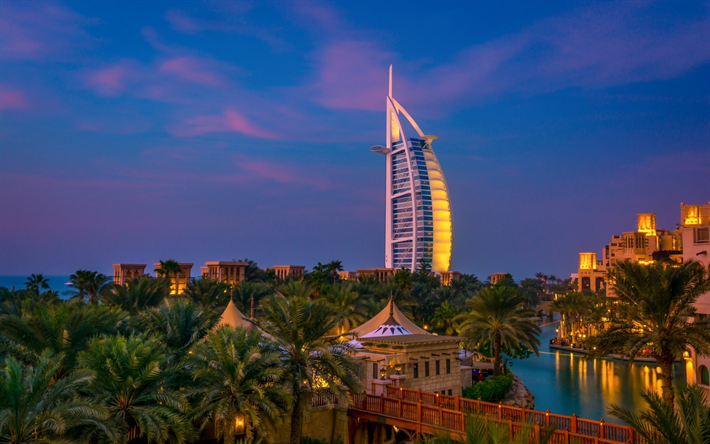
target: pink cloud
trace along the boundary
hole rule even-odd
[[[236,164],[247,174],[247,177],[239,176],[240,180],[261,180],[286,184],[304,185],[311,186],[321,189],[326,189],[331,188],[331,182],[325,177],[313,171],[302,168],[296,168],[291,165],[275,163],[252,159],[243,159]]]
[[[82,29],[89,21],[71,10],[53,2],[0,2],[0,55],[6,59],[40,60],[55,59],[64,56],[80,45],[85,45],[89,38]]]
[[[259,138],[272,139],[278,139],[277,135],[261,128],[251,122],[245,117],[237,111],[230,109],[226,109],[222,115],[199,116],[186,120],[183,125],[173,128],[172,132],[176,135],[182,137],[196,136],[205,134],[223,132],[236,132],[250,136]]]
[[[206,70],[206,62],[190,57],[180,57],[164,61],[160,66],[161,71],[175,76],[183,80],[206,86],[221,86],[225,82],[217,75]]]
[[[394,94],[405,104],[415,102],[431,110],[467,105],[474,101],[511,93],[537,94],[572,87],[603,87],[675,77],[710,60],[710,18],[702,18],[675,26],[659,29],[655,22],[644,15],[646,9],[626,4],[602,4],[564,16],[547,19],[520,32],[462,49],[451,60],[436,64],[401,62],[396,55],[382,48],[372,40],[334,39],[317,52],[318,79],[303,89],[311,92],[316,101],[327,108],[373,110],[382,110],[387,86],[387,67],[392,62],[395,66]]]
[[[121,62],[110,67],[90,72],[85,78],[85,85],[90,88],[96,90],[100,94],[106,96],[116,96],[125,91],[126,87],[127,78],[129,74],[129,62]]]
[[[21,110],[29,109],[29,104],[23,91],[14,89],[0,85],[0,110],[8,110],[12,109]]]

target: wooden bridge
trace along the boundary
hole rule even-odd
[[[500,424],[507,425],[513,437],[523,432],[530,437],[531,441],[542,432],[543,428],[555,428],[554,434],[550,442],[554,444],[646,444],[630,427],[612,424],[579,418],[575,414],[568,416],[513,407],[427,392],[387,386],[386,394],[378,396],[365,393],[353,395],[349,415],[351,419],[351,436],[360,424],[368,422],[391,425],[406,432],[412,439],[427,434],[448,433],[464,437],[467,415],[479,415],[487,417]]]

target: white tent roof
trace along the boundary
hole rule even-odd
[[[247,328],[254,325],[247,321],[248,318],[242,314],[236,306],[231,299],[226,308],[221,316],[217,326],[228,325],[234,328],[240,327]]]
[[[407,333],[396,333],[386,334],[386,336],[391,336],[405,334],[431,334],[419,327],[410,320],[397,308],[391,298],[388,305],[377,315],[368,321],[354,329],[349,333],[355,333],[359,337],[380,337],[384,335],[378,333],[376,336],[370,335],[385,325],[391,317],[399,327],[403,329]],[[398,330],[393,324],[395,331]]]

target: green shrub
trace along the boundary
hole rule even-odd
[[[513,378],[513,374],[509,371],[507,374],[494,377],[488,378],[483,381],[479,382],[474,385],[463,390],[463,397],[476,400],[480,398],[482,401],[489,402],[498,402],[504,398],[512,386]]]

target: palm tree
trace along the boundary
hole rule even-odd
[[[261,299],[266,296],[273,293],[273,291],[269,285],[263,283],[249,282],[240,282],[239,285],[232,288],[231,297],[237,307],[244,313],[248,313],[251,308],[251,301],[253,300],[258,307]]]
[[[330,262],[324,266],[324,270],[330,272],[333,278],[333,283],[334,287],[337,283],[337,280],[339,276],[338,272],[343,270],[342,261],[335,260]]]
[[[163,443],[168,442],[184,443],[195,437],[194,429],[186,414],[187,404],[182,392],[171,383],[178,368],[165,365],[166,356],[163,352],[164,348],[157,340],[143,336],[133,335],[127,338],[120,336],[112,336],[93,341],[79,357],[80,369],[94,372],[96,377],[87,388],[95,403],[107,409],[110,418],[126,431],[129,439],[143,438],[149,442]]]
[[[148,276],[143,276],[132,279],[121,286],[114,286],[113,291],[103,293],[98,295],[100,300],[104,305],[119,307],[131,314],[132,316],[145,309],[158,306],[166,298],[170,291],[170,282],[164,279],[154,279]]]
[[[624,421],[634,429],[644,441],[653,444],[706,444],[710,442],[710,405],[703,389],[694,384],[683,388],[677,395],[677,407],[667,403],[663,397],[654,392],[643,390],[642,396],[650,408],[637,415],[627,409],[614,405],[609,409],[609,413]]]
[[[514,433],[507,422],[496,420],[490,417],[475,415],[470,415],[465,418],[465,429],[464,436],[460,439],[448,433],[443,433],[432,436],[425,437],[417,441],[417,444],[532,444],[547,444],[551,442],[554,434],[554,428],[547,427],[540,430],[540,434],[536,436],[533,426],[529,425],[522,426],[516,429]]]
[[[178,360],[185,356],[191,347],[203,339],[216,324],[220,314],[188,301],[166,299],[161,306],[144,311],[139,314],[138,322],[141,331],[149,333],[168,351]]]
[[[234,329],[225,325],[207,336],[205,340],[194,348],[190,360],[196,387],[190,394],[196,398],[195,417],[199,419],[202,428],[216,422],[217,438],[223,438],[225,443],[232,443],[235,439],[235,421],[242,420],[247,439],[251,439],[255,434],[263,435],[265,423],[273,425],[288,411],[289,401],[289,392],[280,381],[284,370],[280,363],[280,353],[277,347],[257,332],[248,332],[243,328]]]
[[[307,283],[303,281],[291,281],[281,285],[276,288],[276,293],[288,299],[293,298],[300,298],[309,299],[313,298],[316,291],[314,287]]]
[[[334,287],[328,290],[322,297],[341,314],[341,320],[335,332],[337,334],[342,334],[347,332],[364,322],[367,316],[366,309],[363,303],[363,300],[354,288],[353,284],[345,284],[338,287]]]
[[[229,301],[229,285],[223,282],[204,278],[200,279],[191,278],[184,291],[183,296],[195,303],[207,308],[225,307]]]
[[[703,266],[699,262],[690,261],[675,267],[665,267],[661,264],[645,265],[629,262],[618,263],[608,274],[620,303],[629,307],[625,316],[617,315],[612,317],[606,329],[588,339],[587,344],[590,359],[618,352],[632,361],[642,349],[650,349],[657,363],[661,367],[663,398],[670,406],[674,402],[673,381],[673,362],[682,358],[684,353],[691,347],[701,356],[710,354],[710,318],[690,320],[697,313],[693,305],[699,296],[710,291],[710,281]]]
[[[570,335],[574,336],[576,333],[585,316],[589,315],[593,306],[591,295],[587,295],[579,292],[571,292],[559,297],[551,303],[551,310],[561,313],[562,317],[562,336]]]
[[[340,314],[326,302],[321,300],[313,301],[305,297],[285,297],[277,295],[262,300],[262,315],[254,323],[275,342],[281,354],[281,358],[284,369],[283,380],[287,382],[291,390],[292,406],[290,444],[299,444],[301,437],[301,424],[304,407],[303,390],[309,388],[315,392],[324,395],[329,391],[340,398],[345,405],[349,404],[349,399],[342,387],[347,387],[352,393],[359,390],[361,368],[352,357],[353,349],[346,343],[340,341],[341,336],[325,336],[340,323]]]
[[[169,279],[172,274],[175,278],[175,293],[176,295],[180,294],[179,290],[180,280],[180,275],[182,271],[181,267],[177,261],[173,259],[170,259],[165,261],[159,261],[160,265],[155,271],[158,276],[163,276]]]
[[[91,339],[101,334],[114,334],[126,320],[126,313],[106,306],[77,304],[64,304],[56,306],[36,304],[31,311],[26,311],[19,315],[9,315],[0,317],[0,336],[4,339],[0,344],[2,352],[30,364],[35,362],[47,349],[57,356],[63,356],[62,374],[74,369],[78,353],[86,348]]]
[[[449,302],[445,301],[441,306],[436,309],[434,315],[431,319],[431,325],[434,330],[449,336],[456,334],[456,318],[459,314],[459,310]]]
[[[70,276],[70,280],[74,289],[73,293],[82,303],[86,295],[89,299],[89,303],[93,303],[97,301],[97,294],[110,290],[112,281],[111,279],[104,275],[95,271],[85,270],[79,270]]]
[[[519,294],[516,288],[498,285],[482,289],[472,298],[468,300],[466,305],[469,311],[461,315],[458,320],[462,321],[460,335],[466,338],[469,345],[483,347],[492,345],[494,356],[494,376],[501,375],[501,351],[511,352],[526,347],[539,355],[538,347],[540,343],[538,337],[541,330],[530,318],[535,314],[531,311],[524,308],[525,298]]]
[[[46,278],[44,278],[43,274],[31,274],[25,283],[25,288],[29,291],[33,293],[38,296],[40,295],[40,290],[46,290],[50,289],[48,282],[50,281]]]
[[[101,406],[97,406],[89,399],[78,396],[79,391],[93,380],[92,373],[84,371],[73,372],[57,380],[56,375],[60,372],[62,361],[61,357],[53,358],[51,352],[44,352],[32,366],[23,365],[12,357],[5,360],[0,375],[0,441],[13,444],[48,443],[72,443],[89,442],[87,438],[100,432],[108,439],[114,439],[112,428],[108,425],[106,411]]]

